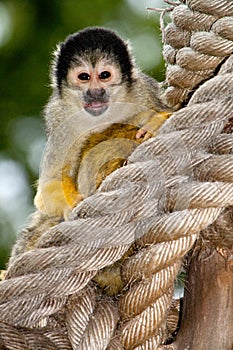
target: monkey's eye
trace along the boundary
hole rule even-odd
[[[81,73],[78,75],[78,79],[84,81],[90,80],[90,75],[87,73]]]
[[[107,79],[111,77],[111,73],[108,71],[104,71],[99,74],[99,79],[103,80]]]

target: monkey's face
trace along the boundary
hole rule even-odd
[[[109,107],[110,103],[117,99],[114,97],[119,90],[119,88],[121,85],[121,72],[117,65],[107,60],[102,59],[93,64],[87,61],[82,61],[77,65],[69,69],[67,77],[67,82],[69,86],[78,91],[80,97],[81,92],[82,107],[92,116],[98,116],[104,113]]]

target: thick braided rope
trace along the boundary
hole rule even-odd
[[[173,106],[183,102],[188,98],[195,87],[216,74],[216,70],[219,66],[233,51],[233,6],[231,0],[206,0],[208,1],[186,0],[185,4],[175,7],[172,14],[173,22],[167,26],[163,34],[164,40],[164,56],[168,64],[166,78],[169,87],[166,92],[168,102]]]
[[[10,264],[6,280],[0,284],[0,349],[107,349],[157,349],[167,336],[166,319],[172,293],[173,283],[184,255],[193,245],[199,232],[215,221],[224,208],[233,204],[233,139],[231,134],[221,133],[232,112],[232,57],[226,57],[218,75],[201,86],[194,95],[187,106],[174,114],[162,128],[158,136],[139,146],[129,159],[129,164],[110,175],[96,194],[82,202],[74,211],[74,220],[57,225],[44,234],[35,249],[20,256]],[[125,286],[119,296],[119,300],[102,295],[91,280],[99,270],[119,260],[133,243],[137,245],[131,256],[122,261],[121,276]],[[227,4],[229,13],[230,1],[221,1],[224,13]],[[215,16],[214,9],[210,15],[220,18],[220,5]],[[193,6],[203,2],[193,0],[188,3]]]

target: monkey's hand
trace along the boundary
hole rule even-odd
[[[172,113],[170,112],[165,111],[163,112],[155,112],[143,126],[138,130],[136,135],[136,139],[143,137],[143,140],[146,140],[156,135],[159,129],[163,124],[169,117]]]
[[[63,218],[67,220],[71,211],[79,202],[83,200],[83,195],[79,194],[76,188],[75,184],[71,178],[67,176],[65,178],[63,175],[62,181],[54,179],[43,183],[43,182],[39,184],[36,196],[35,195],[34,203],[38,210],[45,213],[51,217],[59,217]]]

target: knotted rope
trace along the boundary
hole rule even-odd
[[[166,79],[169,86],[165,94],[171,105],[184,104],[192,96],[187,105],[175,113],[162,127],[157,137],[149,140],[138,147],[130,157],[127,165],[114,172],[104,181],[96,194],[86,199],[75,208],[72,220],[61,223],[44,232],[34,249],[18,256],[10,262],[6,278],[0,285],[0,349],[91,349],[96,350],[109,349],[159,349],[169,334],[169,326],[166,322],[173,293],[173,285],[184,256],[192,247],[200,232],[213,223],[218,224],[228,207],[233,205],[233,138],[228,129],[228,123],[233,107],[233,16],[233,2],[225,0],[191,0],[174,8],[172,15],[173,23],[167,26],[164,33],[165,46],[164,51],[168,66]],[[97,277],[109,272],[115,284],[115,273],[123,286],[113,297],[105,295]],[[229,235],[226,243],[229,248],[233,241]]]

